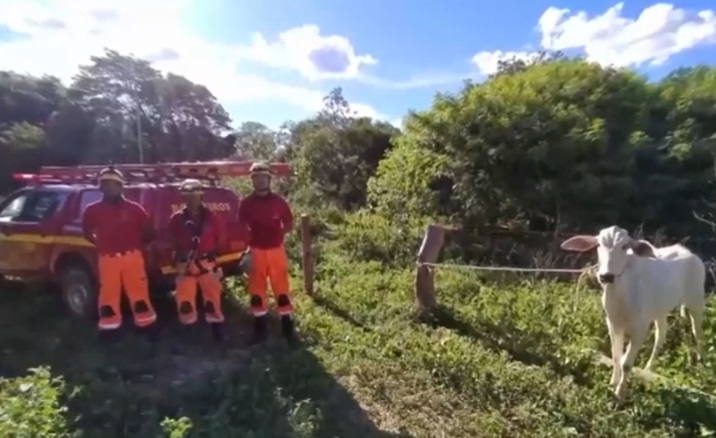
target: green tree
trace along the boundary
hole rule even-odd
[[[65,101],[66,91],[57,78],[46,76],[41,78],[9,72],[0,72],[0,157],[0,192],[8,191],[16,186],[11,177],[11,173],[32,171],[48,159],[49,154],[46,145],[44,128],[48,119]]]
[[[451,159],[437,145],[431,144],[437,139],[432,134],[432,121],[430,113],[412,113],[405,119],[404,134],[396,138],[395,145],[380,162],[374,174],[367,183],[367,200],[370,207],[385,217],[406,221],[411,218],[450,215],[452,211],[447,207],[452,191],[452,171],[450,167]]]
[[[225,157],[233,153],[233,142],[225,142],[221,136],[230,130],[230,117],[207,87],[192,82],[182,76],[170,73],[158,82],[159,108],[159,123],[162,128],[158,130],[160,139],[156,140],[162,145],[157,156],[151,158],[155,161],[172,159],[179,160],[209,160]]]
[[[340,88],[335,88],[324,100],[325,106],[314,119],[302,122],[296,125],[292,136],[292,148],[286,155],[295,164],[304,199],[316,202],[328,202],[345,210],[352,210],[365,205],[368,180],[377,168],[378,164],[390,148],[392,139],[400,132],[391,125],[366,118],[353,118],[350,106],[343,96]]]
[[[0,122],[0,126],[15,122],[25,122],[37,125],[43,125],[50,116],[65,100],[65,89],[57,78],[46,76],[41,78],[10,72],[0,72]]]
[[[173,160],[203,160],[225,157],[231,153],[231,145],[227,145],[220,136],[229,131],[230,117],[205,86],[196,84],[181,76],[173,74],[164,76],[147,61],[106,49],[104,56],[91,57],[91,64],[82,66],[71,87],[70,94],[74,102],[95,118],[95,132],[91,136],[91,154],[87,161],[138,161],[142,158],[150,162]]]
[[[481,84],[467,84],[457,95],[438,95],[430,110],[410,116],[401,139],[370,182],[370,203],[386,215],[395,216],[410,211],[420,214],[457,216],[465,224],[478,227],[518,227],[538,230],[589,229],[615,223],[631,228],[645,222],[647,227],[683,232],[699,196],[712,192],[713,130],[709,111],[716,101],[702,98],[716,91],[708,71],[684,72],[655,86],[631,71],[606,68],[582,60],[559,57],[527,65],[512,66]]]
[[[38,166],[42,164],[45,153],[45,132],[39,127],[26,122],[17,122],[9,125],[4,130],[0,131],[0,154],[3,158],[0,162],[0,187],[7,188],[12,188],[16,186],[11,177],[12,173],[27,172],[33,172]]]
[[[277,133],[261,123],[248,121],[241,124],[235,134],[236,138],[235,146],[237,155],[242,159],[259,160],[271,160],[277,156],[278,148]]]

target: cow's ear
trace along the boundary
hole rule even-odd
[[[583,252],[589,251],[597,246],[597,240],[596,236],[584,235],[578,235],[570,238],[566,240],[560,245],[561,249],[568,251]]]

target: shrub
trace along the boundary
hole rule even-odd
[[[362,211],[346,217],[346,223],[339,229],[341,249],[350,257],[358,261],[376,261],[391,266],[399,266],[403,267],[414,262],[417,251],[423,231],[420,222],[404,223],[395,223],[382,216]]]
[[[68,426],[64,416],[66,409],[61,402],[61,396],[65,388],[63,380],[52,376],[48,368],[29,369],[30,374],[24,377],[13,379],[0,378],[0,436],[4,438],[60,438],[71,437]]]

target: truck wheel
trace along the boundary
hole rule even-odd
[[[96,283],[91,274],[85,269],[75,266],[71,266],[64,269],[61,273],[61,283],[62,297],[68,309],[72,315],[84,318],[95,318],[97,315],[97,297],[98,293]]]

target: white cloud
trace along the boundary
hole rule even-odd
[[[505,52],[498,50],[493,52],[480,52],[473,56],[472,62],[483,75],[490,75],[495,73],[498,71],[499,63],[502,61],[508,61],[513,59],[517,59],[527,61],[534,59],[537,55],[537,53],[524,51],[514,52],[511,51]]]
[[[276,42],[269,42],[261,33],[253,34],[253,45],[241,50],[241,57],[268,65],[296,70],[306,78],[313,81],[323,79],[343,79],[356,78],[360,73],[362,66],[375,65],[378,61],[369,54],[358,55],[348,38],[337,35],[322,35],[318,26],[314,25],[304,25],[280,33]]]
[[[702,45],[716,43],[716,13],[712,10],[693,11],[674,7],[672,4],[660,3],[647,7],[635,18],[627,18],[622,15],[624,3],[618,3],[601,14],[590,18],[585,11],[572,12],[568,9],[561,9],[550,7],[544,11],[538,22],[538,29],[541,34],[541,48],[554,51],[577,50],[583,51],[588,60],[617,67],[637,67],[644,64],[661,65],[674,55]],[[494,72],[493,66],[507,54],[496,52],[481,52],[473,57],[473,62],[479,70],[485,74]],[[529,56],[529,53],[517,52],[521,56]]]
[[[588,59],[603,64],[621,67],[628,66],[637,66],[647,63],[654,65],[663,64],[672,56],[700,45],[716,42],[716,15],[713,10],[692,11],[676,8],[672,4],[661,3],[646,7],[636,19],[622,17],[623,3],[619,3],[600,15],[591,18],[583,11],[572,13],[567,9],[548,8],[539,20],[539,28],[542,34],[541,44],[543,48],[551,50],[583,49]]]
[[[284,102],[311,112],[320,110],[325,91],[269,81],[261,76],[244,74],[237,71],[237,63],[246,52],[245,48],[207,41],[181,24],[180,13],[185,0],[123,0],[119,2],[111,0],[51,0],[45,1],[1,0],[0,5],[0,24],[21,36],[8,41],[0,41],[0,68],[36,75],[49,74],[57,76],[67,84],[77,72],[78,65],[89,64],[90,56],[102,54],[105,47],[155,61],[155,67],[183,75],[193,81],[207,85],[222,103],[233,104],[264,100]],[[369,105],[356,103],[353,108],[361,114],[381,118],[385,118]],[[361,63],[366,62],[365,58],[358,57]]]
[[[315,25],[304,25],[280,33],[276,41],[271,42],[263,35],[259,33],[253,34],[253,44],[240,50],[240,58],[270,66],[297,71],[305,78],[311,81],[330,79],[349,79],[373,86],[396,89],[408,89],[432,87],[458,82],[470,77],[471,73],[460,74],[439,72],[414,76],[404,80],[390,80],[366,73],[366,67],[378,64],[378,60],[369,54],[358,54],[348,37],[336,35],[322,35],[319,27]]]

